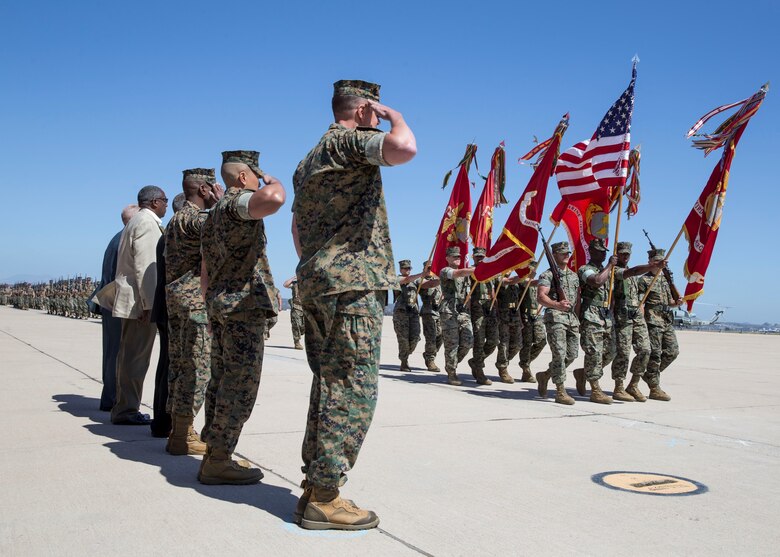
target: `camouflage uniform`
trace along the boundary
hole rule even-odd
[[[449,377],[455,377],[457,364],[464,359],[472,347],[474,338],[469,307],[464,304],[469,292],[470,277],[453,277],[454,268],[446,267],[440,271],[441,286],[443,297],[440,311],[445,359],[445,367]]]
[[[398,356],[402,363],[407,362],[408,358],[414,351],[420,339],[420,319],[417,298],[417,290],[422,281],[422,277],[400,285],[400,290],[396,292],[393,314],[393,323],[399,348]]]
[[[650,356],[650,343],[647,324],[643,314],[639,309],[639,304],[641,300],[639,291],[641,278],[634,276],[627,278],[619,278],[616,271],[614,291],[616,354],[611,366],[612,378],[617,381],[625,379],[629,365],[632,346],[636,355],[631,363],[631,375],[644,376]],[[619,242],[617,250],[620,254],[621,244],[630,252],[630,244]]]
[[[511,361],[519,352],[523,343],[522,333],[523,325],[520,310],[519,299],[522,293],[522,287],[517,284],[503,284],[498,291],[496,303],[498,309],[500,334],[496,366],[499,370],[506,369]]]
[[[185,201],[183,207],[174,215],[166,228],[165,241],[166,302],[168,313],[169,355],[168,398],[165,411],[174,416],[195,416],[203,405],[205,390],[210,380],[211,336],[208,330],[208,318],[200,287],[201,261],[201,232],[207,213],[190,201]]]
[[[615,340],[611,312],[606,306],[609,290],[609,280],[600,286],[594,287],[588,284],[587,279],[602,272],[604,267],[589,263],[579,268],[578,273],[581,289],[580,323],[581,329],[580,339],[582,348],[585,353],[584,364],[585,375],[588,381],[596,381],[603,376],[603,368],[611,362],[615,354]],[[616,269],[615,274],[616,278],[622,278],[623,269]]]
[[[499,279],[495,279],[482,283],[478,283],[472,294],[470,301],[470,308],[473,336],[473,353],[468,363],[474,372],[484,370],[484,361],[496,348],[499,342],[498,309],[496,304],[492,304],[494,294],[499,283]],[[472,286],[475,281],[472,276],[469,281]]]
[[[547,343],[545,326],[543,320],[538,316],[537,286],[529,286],[526,295],[521,302],[520,311],[523,325],[522,330],[522,345],[520,350],[519,365],[524,371],[530,373],[530,365],[539,355]],[[521,289],[525,289],[525,284],[521,283]]]
[[[298,345],[302,336],[304,335],[304,312],[300,297],[298,283],[295,279],[290,286],[291,292],[290,306],[291,310],[291,324],[293,339],[295,344]]]
[[[443,341],[441,321],[439,312],[443,297],[441,286],[437,286],[429,288],[421,289],[420,294],[422,301],[422,307],[421,312],[423,334],[425,338],[425,350],[423,355],[425,363],[429,366],[433,363],[438,352],[442,345]]]
[[[243,425],[250,416],[256,400],[261,375],[264,349],[263,335],[266,319],[278,314],[277,295],[266,254],[266,240],[263,221],[253,219],[248,213],[245,196],[251,196],[253,191],[230,188],[209,212],[201,232],[202,254],[208,276],[208,286],[205,296],[209,321],[212,330],[211,371],[212,376],[206,392],[206,422],[202,435],[210,450],[217,448],[232,454],[238,441]],[[245,162],[241,158],[235,159],[233,152],[225,152],[223,162]],[[262,175],[259,168],[250,166],[255,173]]]
[[[561,277],[561,286],[566,298],[572,305],[571,309],[567,311],[547,308],[544,317],[548,343],[553,356],[547,370],[554,385],[564,385],[566,378],[566,369],[576,358],[578,354],[578,344],[580,332],[578,319],[574,311],[580,287],[580,282],[577,275],[567,267],[560,271]],[[545,286],[549,288],[548,296],[553,300],[558,300],[558,293],[552,286],[552,271],[549,269],[541,274],[538,283],[539,287]]]
[[[679,348],[673,326],[673,307],[674,301],[669,284],[662,272],[652,288],[646,300],[644,308],[644,316],[646,321],[651,350],[644,379],[652,387],[658,386],[660,381],[660,373],[670,365],[679,356]],[[640,277],[639,286],[639,295],[643,297],[653,277],[652,272]]]
[[[303,467],[309,485],[320,488],[334,489],[346,482],[346,473],[353,467],[372,420],[376,404],[383,314],[384,291],[394,288],[397,283],[379,165],[387,165],[381,153],[386,133],[370,128],[349,128],[333,123],[319,142],[299,164],[293,178],[295,193],[293,209],[302,254],[296,271],[305,315],[305,343],[308,361],[313,374],[307,423],[302,449]]]

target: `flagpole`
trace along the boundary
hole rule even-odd
[[[658,277],[662,273],[660,268],[654,275],[652,280],[648,286],[644,295],[639,305],[643,306],[650,292]],[[683,225],[680,230],[672,245],[669,249],[663,261],[668,261],[669,258],[685,229],[685,226]]]
[[[492,311],[493,308],[497,299],[498,292],[499,292],[503,284],[505,277],[509,275],[506,273],[502,273],[501,278],[501,280],[493,295],[490,308],[489,311]]]
[[[426,276],[432,265],[432,258],[435,251],[439,236],[437,234],[431,251],[426,264],[423,269],[423,274],[422,279],[423,279],[420,283],[417,288],[417,295],[419,295],[422,285],[425,280]]]
[[[623,197],[623,191],[624,187],[620,187],[618,203],[618,211],[615,234],[613,246],[613,255],[615,252],[619,236],[621,218]],[[614,287],[615,266],[612,266],[610,276],[610,281],[608,298],[605,307],[609,308],[611,306]]]
[[[550,243],[552,240],[556,231],[559,226],[559,223],[556,223],[552,231],[547,239],[547,240],[548,245],[552,245]],[[544,308],[542,307],[544,306],[539,305],[539,306],[536,313],[536,317],[538,317],[541,313]],[[526,290],[527,292],[528,286],[530,286],[530,282],[529,280],[529,285],[527,285]],[[522,297],[521,300],[522,302]]]

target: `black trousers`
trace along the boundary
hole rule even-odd
[[[157,325],[160,341],[159,358],[155,376],[155,386],[153,402],[153,419],[151,425],[152,435],[156,437],[167,437],[171,430],[171,416],[166,411],[166,407],[168,395],[169,353],[168,348],[169,342],[167,322],[158,322]]]

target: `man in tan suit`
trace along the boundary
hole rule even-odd
[[[157,279],[156,256],[156,246],[163,230],[161,220],[166,212],[168,201],[163,190],[155,186],[145,186],[138,192],[138,203],[140,210],[127,224],[122,234],[118,252],[115,285],[116,292],[111,315],[122,319],[122,329],[119,353],[117,357],[117,392],[116,403],[111,412],[111,422],[120,425],[149,425],[150,416],[139,412],[143,383],[149,364],[157,328],[150,320],[150,314],[153,303]]]

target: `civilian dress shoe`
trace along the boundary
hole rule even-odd
[[[151,424],[151,419],[149,414],[144,414],[139,412],[129,416],[126,418],[113,422],[114,425],[135,425],[142,426]]]

